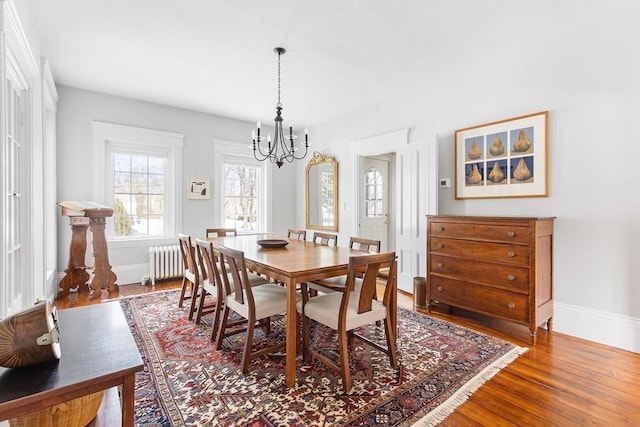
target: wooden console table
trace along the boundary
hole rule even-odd
[[[134,426],[134,397],[135,373],[143,369],[143,363],[118,301],[103,303],[57,311],[60,334],[61,358],[57,360],[18,368],[0,368],[0,421],[5,420],[46,408],[99,391],[122,385],[122,426]]]
[[[110,292],[117,292],[119,287],[116,283],[117,276],[113,272],[109,263],[107,245],[104,231],[107,217],[113,216],[113,210],[109,207],[92,202],[83,201],[59,202],[58,204],[62,209],[62,215],[69,217],[72,230],[72,238],[70,244],[69,258],[65,276],[60,283],[61,290],[59,296],[67,296],[70,289],[78,288],[80,292],[92,290],[91,299],[100,298],[102,289],[106,289]],[[92,244],[94,259],[94,276],[91,281],[90,290],[87,283],[89,279],[88,268],[84,263],[86,250],[86,241],[87,227],[92,231]]]

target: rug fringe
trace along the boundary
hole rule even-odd
[[[448,399],[412,426],[425,427],[435,426],[446,419],[450,415],[474,393],[479,388],[501,370],[523,354],[529,350],[526,348],[517,346],[488,366],[458,390]]]

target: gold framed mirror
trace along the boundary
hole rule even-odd
[[[338,163],[334,156],[327,156],[315,151],[313,156],[307,164],[305,172],[306,225],[306,228],[318,230],[338,231]]]

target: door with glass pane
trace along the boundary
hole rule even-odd
[[[360,185],[363,187],[360,211],[360,230],[359,235],[362,237],[381,241],[381,250],[386,251],[388,246],[389,230],[389,215],[388,178],[389,162],[385,160],[381,160],[372,158],[363,158],[360,170]]]
[[[2,150],[2,174],[3,192],[5,196],[2,215],[4,227],[3,250],[3,263],[2,276],[0,317],[4,317],[16,311],[22,306],[23,290],[22,263],[23,251],[21,225],[22,211],[22,182],[21,167],[23,149],[25,92],[9,74],[5,83],[6,93],[4,120],[6,126]]]

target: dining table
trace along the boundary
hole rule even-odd
[[[298,284],[347,274],[350,256],[364,255],[362,251],[340,246],[328,246],[304,240],[289,239],[271,234],[252,234],[245,235],[218,237],[209,237],[205,239],[213,243],[214,250],[223,246],[244,252],[245,260],[248,269],[282,283],[287,289],[286,332],[286,351],[285,374],[286,383],[290,388],[296,385],[296,366],[298,331],[296,296]],[[392,305],[389,309],[393,325],[396,325],[397,298],[395,288],[393,292]],[[258,243],[265,240],[271,242],[282,241],[282,245],[262,246]],[[396,286],[395,280],[389,280],[388,286]]]

